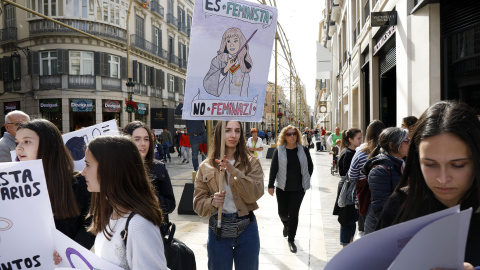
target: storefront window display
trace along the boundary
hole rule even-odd
[[[95,117],[95,100],[89,99],[70,99],[70,131],[73,131],[96,124]]]
[[[42,113],[42,118],[49,120],[51,122],[56,125],[59,129],[59,130],[63,130],[62,127],[62,118],[61,103],[61,99],[42,99],[44,100],[40,100],[39,104],[41,115]]]
[[[138,109],[136,113],[135,114],[135,120],[137,120],[141,121],[145,123],[147,123],[148,108],[148,104],[141,103],[137,103]]]
[[[102,100],[102,118],[103,122],[105,122],[110,120],[115,119],[117,123],[117,126],[120,126],[120,117],[122,110],[122,108],[121,101],[113,100]]]

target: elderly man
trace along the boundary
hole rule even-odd
[[[5,125],[6,131],[3,136],[0,140],[0,162],[12,162],[11,158],[10,151],[14,150],[16,146],[15,141],[16,132],[18,127],[21,123],[29,121],[30,119],[28,115],[21,111],[16,110],[9,113],[5,116]]]
[[[340,130],[337,126],[335,129],[335,133],[333,133],[328,137],[327,142],[330,146],[330,147],[335,146],[336,146],[336,140],[338,139],[342,139],[342,133],[340,133]]]

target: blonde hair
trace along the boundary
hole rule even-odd
[[[285,138],[286,134],[289,129],[293,129],[296,131],[297,135],[297,143],[302,144],[302,137],[300,131],[297,127],[291,125],[287,125],[289,126],[284,127],[280,133],[278,138],[277,145],[281,146],[285,144]]]
[[[240,45],[239,43],[240,48],[246,43],[246,39],[242,32],[239,28],[233,27],[226,30],[222,38],[219,50],[217,52],[219,60],[223,62],[228,62],[228,51],[226,47],[227,45],[227,39],[233,36],[237,37],[239,39]],[[237,58],[241,69],[244,74],[250,72],[253,65],[253,62],[249,54],[249,45],[247,44],[243,50],[238,54]],[[248,67],[247,65],[248,62]]]

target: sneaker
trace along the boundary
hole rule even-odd
[[[187,163],[189,163],[188,159],[186,162]]]
[[[358,231],[353,240],[355,241],[363,237],[364,236],[364,232],[360,231]]]
[[[185,163],[186,159],[183,159],[182,163]],[[187,163],[188,163],[188,162],[187,161]]]

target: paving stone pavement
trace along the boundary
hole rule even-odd
[[[337,216],[332,215],[333,206],[335,199],[339,175],[332,176],[330,171],[331,163],[331,156],[326,152],[317,152],[313,149],[309,150],[314,164],[314,169],[311,181],[311,189],[307,191],[301,206],[299,217],[299,224],[295,241],[298,249],[296,255],[289,251],[287,239],[282,236],[283,226],[278,216],[276,198],[269,195],[267,189],[271,159],[265,159],[268,147],[265,147],[261,163],[264,172],[265,188],[265,195],[258,201],[259,209],[255,211],[259,228],[260,238],[260,269],[323,269],[326,264],[334,255],[340,251],[339,236],[340,225],[337,221]],[[187,244],[195,253],[198,270],[207,269],[207,250],[206,246],[208,234],[208,218],[202,218],[196,215],[178,215],[177,209],[169,216],[171,221],[175,223],[177,230],[174,236]],[[172,162],[168,162],[166,165],[170,175],[178,207],[185,183],[192,182],[193,167],[191,163],[182,163],[182,159],[175,152],[172,156]]]

